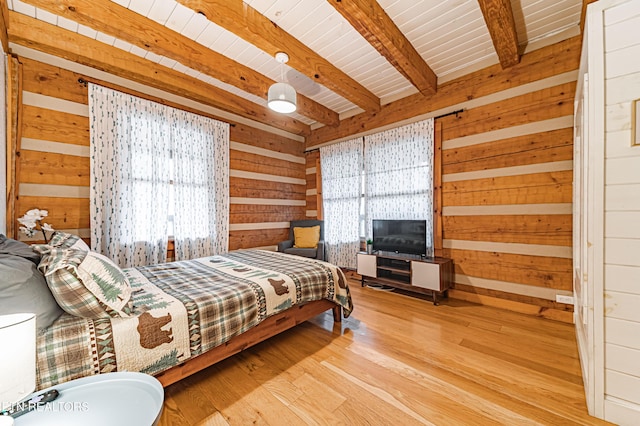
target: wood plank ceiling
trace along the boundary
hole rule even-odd
[[[311,130],[323,126],[336,126],[341,119],[365,111],[375,112],[384,104],[419,92],[428,95],[437,91],[437,84],[499,62],[504,69],[518,63],[521,53],[579,34],[582,0],[246,0],[57,0],[6,0],[9,11],[8,35],[11,46],[19,45],[58,56],[201,102],[240,117],[248,118],[295,134],[308,135]],[[277,114],[266,108],[266,93],[271,84],[280,80],[282,75],[298,92],[298,111],[287,115]],[[287,52],[291,60],[282,68],[273,57],[279,51]]]

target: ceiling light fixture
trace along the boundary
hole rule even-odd
[[[290,85],[284,82],[284,64],[289,61],[289,56],[283,52],[278,52],[275,56],[276,61],[281,64],[281,82],[278,82],[271,85],[268,91],[268,107],[275,112],[284,113],[291,113],[295,111],[297,106],[296,95],[295,89]]]

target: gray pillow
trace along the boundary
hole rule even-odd
[[[36,326],[39,333],[52,324],[63,312],[55,300],[42,274],[34,263],[26,258],[4,253],[0,253],[0,260],[0,307],[0,313],[5,314],[28,312],[36,313]]]
[[[22,242],[8,238],[4,235],[0,234],[0,254],[6,254],[18,256],[22,257],[29,260],[33,262],[37,265],[40,262],[41,258],[40,254],[32,250],[30,246]]]

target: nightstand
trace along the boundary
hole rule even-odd
[[[42,425],[59,426],[111,426],[115,425],[150,426],[158,423],[162,410],[164,398],[164,391],[159,381],[150,375],[133,372],[115,372],[81,378],[60,384],[34,393],[33,395],[38,395],[50,389],[55,389],[60,393],[57,399],[15,419],[15,426]]]

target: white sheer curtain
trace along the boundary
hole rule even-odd
[[[228,248],[229,196],[229,131],[228,124],[95,85],[89,84],[91,148],[91,215],[92,249],[107,255],[123,267],[146,265],[166,262],[169,213],[173,212],[175,259],[180,260],[226,252]]]
[[[372,236],[372,219],[425,219],[427,223],[427,256],[433,256],[433,169],[434,147],[434,119],[429,119],[393,129],[365,137],[364,151],[366,236]]]
[[[359,138],[320,148],[323,196],[324,234],[327,251],[328,261],[341,267],[356,268],[356,254],[360,247],[359,228],[361,187],[362,155],[362,139]]]
[[[175,204],[174,227],[175,260],[181,260],[207,256],[226,252],[228,248],[229,198],[229,125],[212,119],[172,108],[172,131],[174,143],[174,192]]]
[[[158,263],[166,261],[168,236],[167,227],[167,212],[169,208],[169,199],[171,144],[165,106],[93,84],[89,84],[91,188],[90,202],[92,243],[92,249],[104,254],[123,267],[127,267]]]

